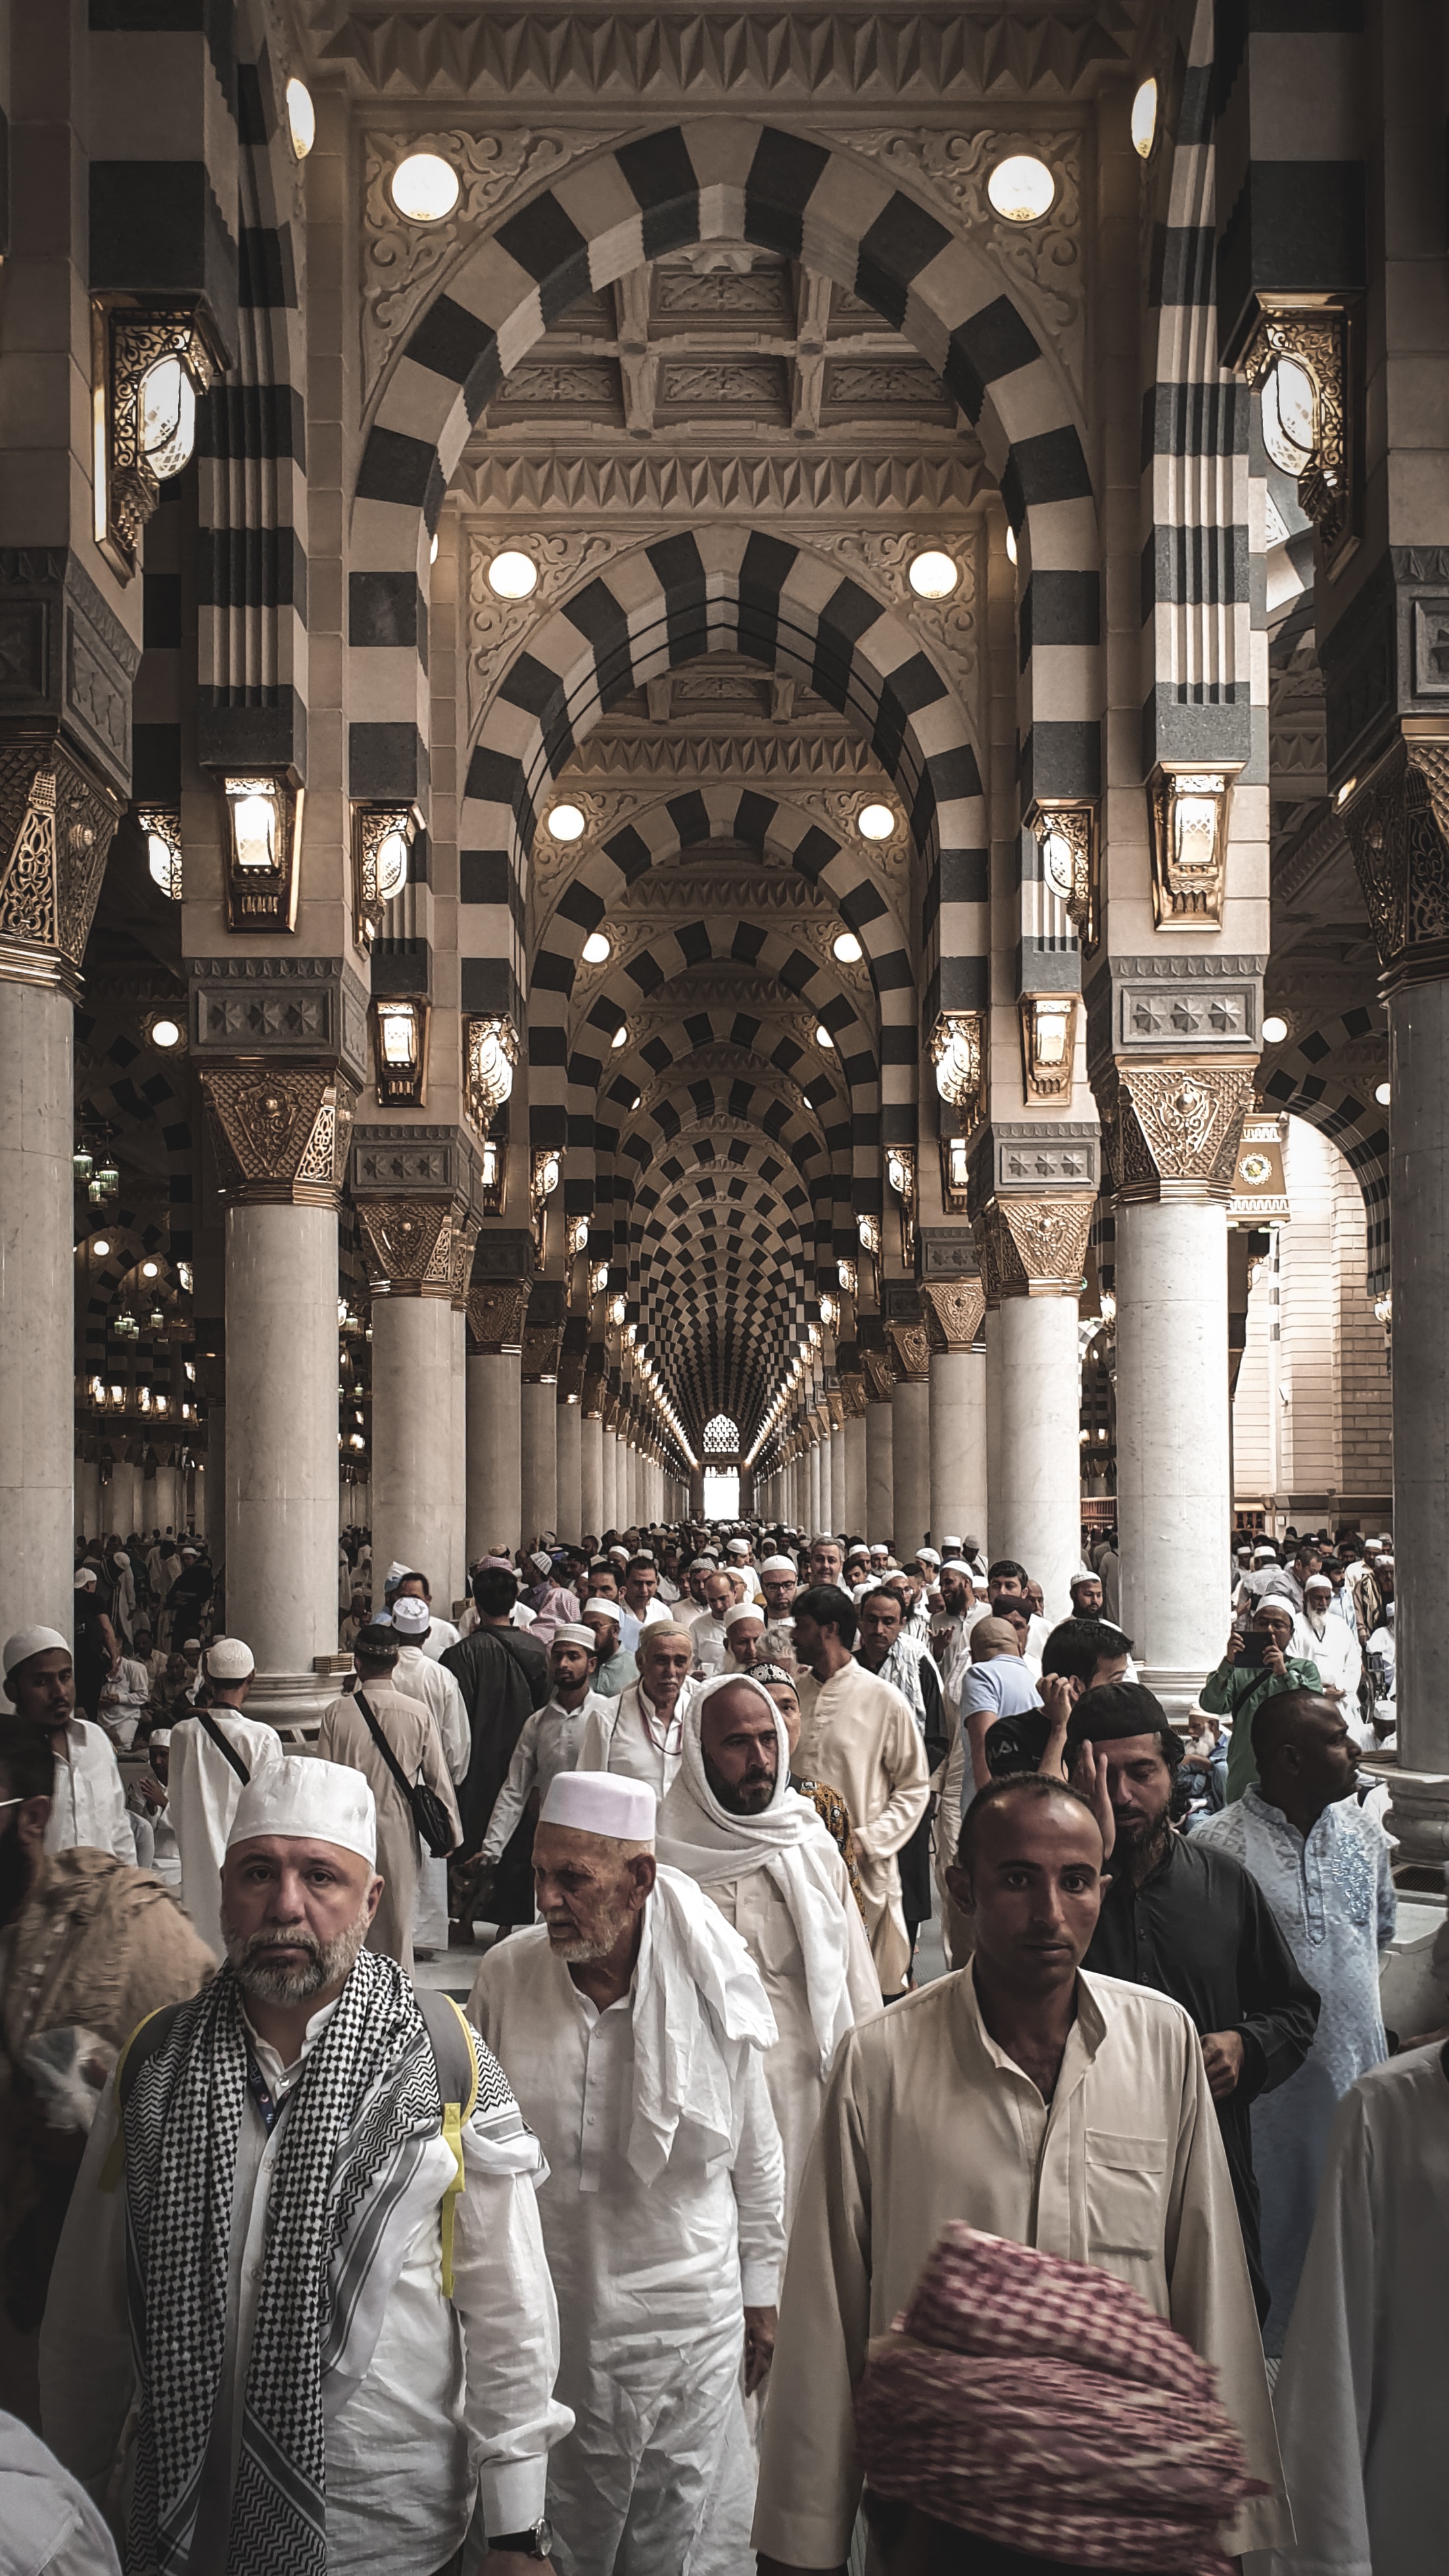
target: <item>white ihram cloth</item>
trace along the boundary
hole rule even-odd
[[[685,1714],[681,1770],[659,1813],[656,1838],[658,1859],[700,1884],[745,1941],[760,1972],[779,2035],[764,2068],[785,2157],[785,2220],[788,2227],[835,2047],[846,2031],[880,2008],[874,1963],[843,1858],[812,1804],[789,1788],[789,1743],[782,1717],[763,1688],[735,1674],[703,1686]],[[720,1804],[706,1777],[701,1740],[702,1709],[716,1692],[744,1680],[774,1717],[777,1731],[777,1773],[771,1804],[755,1815],[734,1815]]]
[[[516,1932],[481,1963],[470,2001],[469,2016],[504,2062],[525,2119],[536,2129],[551,2171],[538,2197],[550,2273],[569,2327],[556,2390],[576,2428],[549,2458],[548,2507],[565,2576],[611,2576],[617,2564],[636,2576],[705,2576],[696,2540],[727,2440],[739,2433],[744,2307],[774,2304],[784,2251],[782,2155],[761,2062],[777,2035],[762,1986],[743,1943],[694,1883],[664,1868],[647,1903],[632,1989],[601,2014],[576,1986],[541,1926]]]
[[[98,1849],[134,1867],[137,1847],[125,1806],[124,1790],[114,1749],[103,1727],[76,1716],[66,1722],[67,1755],[56,1757],[50,1816],[43,1837],[47,1855],[77,1848]]]
[[[1402,2054],[1366,2074],[1346,2095],[1335,2116],[1313,2230],[1274,2400],[1298,2544],[1247,2563],[1270,2576],[1441,2576],[1445,2555],[1442,2393],[1449,2380],[1449,2068],[1439,2045]]]
[[[219,1959],[225,1955],[220,1920],[220,1876],[230,1831],[242,1794],[243,1784],[206,1732],[197,1714],[178,1720],[173,1727],[167,1783],[169,1811],[180,1861],[182,1902],[198,1932]],[[239,1755],[254,1784],[288,1758],[274,1728],[225,1705],[207,1713]]]
[[[682,1714],[691,1688],[687,1681],[682,1687],[669,1721],[661,1720],[641,1681],[634,1683],[614,1700],[596,1707],[585,1726],[574,1768],[623,1774],[649,1784],[661,1801],[678,1773],[682,1739]]]
[[[455,2205],[454,2299],[442,2295],[439,2205],[455,2159],[443,2137],[431,2139],[372,2264],[371,2283],[389,2288],[364,2374],[326,2424],[328,2563],[341,2576],[430,2576],[458,2548],[476,2496],[489,2529],[527,2528],[543,2510],[547,2452],[568,2426],[567,2412],[551,2396],[558,2358],[557,2311],[541,2238],[535,2191],[546,2169],[535,2138],[491,2139],[477,2114],[462,2130],[464,2187]],[[92,2496],[103,2499],[135,2384],[126,2295],[126,2190],[97,2187],[117,2126],[113,2083],[96,2113],[53,2273],[40,2350],[42,2410],[47,2440]],[[268,2208],[286,2120],[267,2130],[250,2094],[243,2111],[232,2189],[225,2348],[214,2438],[222,2461],[235,2457],[266,2248]],[[300,2056],[290,2067],[252,2031],[251,2049],[274,2102],[289,2098],[336,2004],[311,2016]],[[224,2537],[212,2531],[210,2555],[204,2532],[191,2552],[191,2576],[216,2576],[226,2558]]]
[[[896,1856],[915,1830],[929,1803],[929,1778],[923,1741],[908,1703],[897,1689],[851,1661],[821,1684],[807,1671],[797,1678],[803,1721],[794,1763],[797,1775],[837,1788],[849,1808],[858,1860],[864,1918],[883,1996],[902,1990],[910,1962]]]

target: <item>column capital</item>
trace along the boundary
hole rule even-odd
[[[464,1243],[468,1227],[477,1223],[456,1201],[444,1197],[403,1196],[359,1199],[357,1205],[374,1297],[427,1297],[461,1304],[460,1288],[466,1281],[472,1255],[472,1239]]]
[[[1254,1069],[1251,1065],[1111,1062],[1098,1074],[1098,1095],[1103,1114],[1103,1146],[1117,1197],[1125,1201],[1153,1201],[1168,1197],[1228,1200],[1232,1191],[1244,1120],[1253,1095]]]
[[[930,1342],[925,1322],[893,1319],[886,1326],[895,1383],[922,1381],[929,1377]]]
[[[109,849],[122,809],[120,795],[91,772],[50,727],[39,726],[0,733],[0,978],[65,990],[75,999],[81,990],[81,966],[99,895]]]
[[[489,1279],[473,1281],[468,1292],[466,1306],[470,1350],[496,1355],[504,1352],[521,1353],[530,1284],[527,1278],[514,1280]]]
[[[367,987],[343,956],[237,953],[214,957],[192,957],[183,962],[189,985],[190,1053],[199,1066],[243,1060],[282,1066],[328,1059],[356,1093],[362,1093],[370,1078]]]
[[[971,1348],[980,1335],[985,1309],[985,1293],[979,1276],[923,1283],[921,1293],[927,1336],[932,1353]]]
[[[1405,718],[1399,734],[1355,788],[1345,806],[1343,818],[1383,969],[1386,995],[1410,985],[1449,977],[1449,721]]]
[[[531,1284],[523,1331],[521,1371],[524,1381],[536,1383],[546,1379],[557,1379],[567,1312],[567,1294],[564,1281],[534,1280]]]
[[[984,1306],[997,1306],[1010,1297],[1078,1296],[1082,1285],[1085,1255],[1097,1195],[1092,1193],[993,1196],[980,1208],[975,1221]]]
[[[197,1070],[212,1123],[226,1196],[235,1204],[289,1204],[338,1207],[345,1175],[357,1094],[333,1064],[291,1061],[276,1064],[208,1063]]]

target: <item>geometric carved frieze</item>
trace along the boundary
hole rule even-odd
[[[191,995],[191,1052],[203,1061],[209,1056],[276,1058],[333,1055],[351,1082],[361,1089],[370,1073],[366,985],[340,956],[249,956],[186,959]]]
[[[1344,820],[1388,989],[1420,980],[1440,980],[1449,970],[1449,735],[1437,739],[1414,736],[1397,740],[1346,807]]]
[[[1100,1172],[1100,1134],[1096,1121],[994,1121],[980,1134],[973,1149],[971,1167],[973,1222],[977,1201],[996,1195],[1036,1194],[1045,1189],[1097,1190]]]
[[[1094,980],[1090,995],[1089,1054],[1095,1059],[1108,1052],[1125,1055],[1173,1052],[1255,1052],[1260,1044],[1261,984],[1264,958],[1166,956],[1152,959],[1128,958],[1113,960],[1107,975]],[[1102,1006],[1110,996],[1113,1014],[1106,1025]]]
[[[1116,1065],[1101,1076],[1105,1148],[1116,1195],[1128,1202],[1186,1195],[1225,1198],[1231,1193],[1245,1114],[1252,1098],[1254,1078],[1252,1066],[1136,1064]]]
[[[1082,1286],[1086,1249],[1096,1202],[1096,1190],[1086,1193],[1062,1193],[1037,1197],[1016,1196],[992,1197],[978,1213],[975,1221],[984,1303],[991,1307],[1010,1297],[1029,1295],[1079,1295]]]
[[[979,1276],[950,1280],[934,1280],[922,1285],[921,1294],[931,1350],[942,1352],[971,1348],[980,1336],[985,1308],[985,1295]]]
[[[0,974],[78,991],[79,971],[100,891],[108,852],[121,811],[119,797],[97,784],[57,739],[28,731],[0,741]]]
[[[131,693],[142,650],[110,608],[76,553],[63,547],[0,547],[0,701],[9,727],[24,727],[44,753],[36,766],[53,766],[49,751],[57,736],[124,799],[131,787]]]
[[[330,1064],[289,1063],[267,1066],[208,1064],[199,1069],[202,1089],[211,1117],[227,1197],[238,1204],[286,1203],[336,1208],[344,1181],[356,1094]]]
[[[366,1124],[354,1129],[350,1189],[359,1206],[373,1198],[432,1198],[456,1203],[460,1221],[466,1210],[479,1208],[480,1164],[467,1132],[453,1125]]]

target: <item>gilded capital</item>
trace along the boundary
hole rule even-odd
[[[1227,1198],[1231,1195],[1244,1117],[1251,1103],[1255,1073],[1248,1065],[1118,1064],[1104,1071],[1101,1099],[1104,1150],[1117,1196],[1125,1200],[1155,1200],[1163,1196]]]
[[[897,1382],[921,1381],[929,1377],[930,1344],[925,1322],[890,1320],[886,1327]]]
[[[449,1199],[402,1196],[394,1199],[368,1198],[357,1203],[373,1296],[422,1296],[454,1300],[458,1269],[458,1238],[470,1221],[466,1209]]]
[[[99,896],[109,848],[122,810],[119,797],[95,781],[57,738],[39,735],[9,739],[0,750],[0,977],[79,992],[81,964]]]
[[[520,1352],[529,1295],[528,1279],[474,1281],[467,1294],[467,1314],[470,1345],[482,1353]]]
[[[994,1196],[983,1205],[974,1222],[985,1306],[996,1306],[1009,1297],[1033,1295],[1079,1295],[1082,1288],[1085,1256],[1097,1195],[1058,1193],[1047,1196]]]
[[[343,1185],[357,1095],[332,1065],[291,1062],[271,1065],[207,1064],[198,1069],[212,1123],[224,1188],[233,1203],[338,1206]]]
[[[1449,731],[1439,725],[1435,738],[1405,732],[1368,774],[1346,806],[1343,817],[1385,977],[1385,990],[1449,975]]]
[[[943,1352],[972,1347],[980,1335],[985,1309],[985,1295],[980,1278],[971,1277],[958,1280],[923,1283],[921,1293],[927,1335],[932,1352]]]

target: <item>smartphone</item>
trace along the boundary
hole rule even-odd
[[[1236,1668],[1255,1667],[1262,1668],[1264,1661],[1265,1651],[1275,1641],[1264,1631],[1250,1630],[1247,1634],[1236,1660]]]

